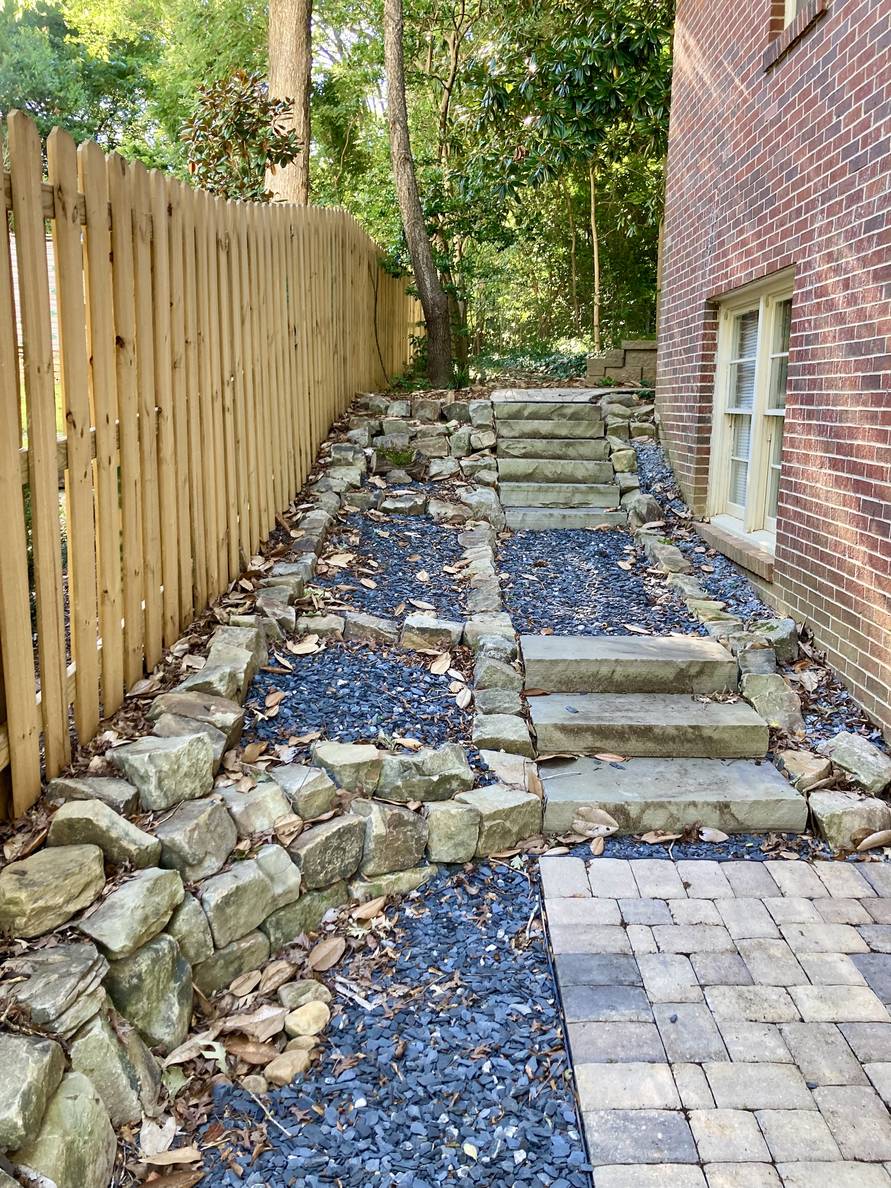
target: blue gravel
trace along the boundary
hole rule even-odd
[[[438,876],[418,898],[400,904],[397,929],[385,935],[373,956],[364,946],[335,972],[372,1005],[370,1010],[335,993],[338,1009],[327,1035],[322,1060],[297,1085],[272,1092],[266,1104],[291,1137],[267,1125],[268,1148],[250,1165],[251,1130],[266,1119],[258,1105],[238,1088],[218,1087],[209,1123],[220,1120],[233,1144],[244,1134],[245,1148],[233,1152],[248,1169],[242,1179],[226,1169],[215,1150],[207,1150],[207,1185],[341,1186],[345,1188],[426,1188],[459,1180],[472,1184],[588,1188],[591,1181],[577,1115],[553,974],[541,929],[539,892],[535,875],[482,863],[467,872],[452,867]]]
[[[505,605],[518,631],[535,633],[551,627],[555,634],[597,635],[630,635],[629,624],[660,635],[676,631],[704,635],[704,629],[687,611],[682,602],[660,582],[647,573],[648,563],[634,547],[631,535],[624,528],[600,531],[517,531],[502,542],[499,560]],[[618,564],[632,562],[633,568],[627,571]]]
[[[408,736],[431,746],[452,740],[463,741],[470,737],[471,710],[460,710],[448,688],[451,678],[428,672],[426,658],[402,651],[371,647],[362,643],[335,642],[313,656],[287,658],[294,670],[287,674],[261,671],[253,682],[247,700],[248,711],[245,740],[259,739],[278,744],[318,731],[323,738],[343,742],[375,742],[379,734]],[[276,689],[286,693],[275,717],[257,718],[252,709],[266,715],[265,699]],[[311,744],[297,744],[297,755],[308,753]]]
[[[702,860],[723,862],[740,860],[761,861],[776,859],[780,848],[799,854],[800,858],[832,858],[832,851],[824,842],[810,835],[788,834],[734,834],[726,842],[716,843],[683,840],[649,843],[637,840],[632,836],[606,838],[602,857],[627,859]],[[590,861],[590,846],[586,843],[571,848],[570,854]],[[767,835],[772,843],[765,849]]]
[[[378,522],[358,512],[347,517],[345,526],[329,538],[325,553],[350,552],[357,555],[350,568],[315,577],[314,584],[336,594],[338,600],[359,610],[387,617],[392,616],[401,603],[409,613],[415,609],[408,601],[412,599],[430,603],[441,618],[463,618],[462,601],[453,576],[443,570],[444,565],[452,566],[463,556],[456,529],[436,524],[426,516],[392,516],[385,522]],[[376,583],[370,590],[358,580],[361,575]],[[424,582],[417,579],[418,572],[426,572],[430,580]],[[359,568],[368,570],[360,575]]]

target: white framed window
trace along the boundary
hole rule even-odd
[[[770,283],[750,288],[722,303],[719,314],[717,363],[710,467],[709,516],[729,529],[755,536],[763,543],[770,543],[775,535],[780,482],[792,307],[792,278],[787,273]]]
[[[787,27],[797,15],[799,10],[803,7],[804,0],[785,0],[784,23]]]

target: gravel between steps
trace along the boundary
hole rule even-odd
[[[234,1134],[244,1135],[244,1148],[230,1151],[247,1170],[241,1179],[208,1150],[207,1186],[298,1185],[302,1188],[426,1188],[459,1180],[472,1184],[580,1188],[592,1183],[579,1129],[551,967],[541,925],[535,860],[520,859],[521,870],[481,863],[468,871],[449,867],[421,892],[398,905],[398,922],[375,951],[368,949],[329,975],[337,1007],[320,1064],[295,1085],[271,1093],[265,1103],[292,1137],[267,1124],[269,1147],[251,1165],[252,1131],[266,1120],[261,1107],[239,1088],[216,1090],[214,1115]],[[367,1007],[336,992],[339,979],[368,1003]]]

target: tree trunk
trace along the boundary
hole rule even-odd
[[[600,353],[602,348],[601,325],[601,276],[599,242],[596,217],[596,179],[594,163],[590,163],[589,168],[590,206],[590,225],[592,240],[593,283],[593,308],[592,315],[593,347],[595,353]]]
[[[308,205],[310,189],[310,107],[312,52],[311,40],[312,0],[269,0],[268,73],[270,95],[276,98],[287,98],[293,101],[293,127],[302,150],[293,163],[266,170],[266,185],[276,201]]]
[[[450,386],[452,375],[451,335],[448,298],[441,284],[434,262],[430,240],[425,225],[417,184],[410,142],[404,71],[402,0],[384,0],[384,41],[385,69],[388,91],[388,119],[391,157],[397,197],[417,288],[424,314],[427,330],[428,377],[434,387],[443,388]]]
[[[571,301],[573,320],[573,330],[577,335],[581,330],[581,323],[578,296],[577,257],[576,259],[577,240],[576,224],[571,191],[564,184],[564,193],[566,202],[570,234]]]

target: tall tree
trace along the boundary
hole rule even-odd
[[[443,388],[451,384],[453,369],[449,302],[436,268],[420,200],[410,140],[406,94],[403,41],[404,27],[402,0],[384,0],[384,56],[388,95],[388,122],[393,173],[402,222],[420,300],[423,308],[427,331],[427,361],[428,377],[434,387]]]
[[[268,34],[269,56],[268,76],[270,95],[274,98],[287,98],[292,101],[293,129],[302,151],[293,162],[283,167],[267,170],[267,187],[271,192],[274,200],[305,205],[309,202],[311,118],[310,110],[312,63],[312,0],[269,0],[269,23]]]

